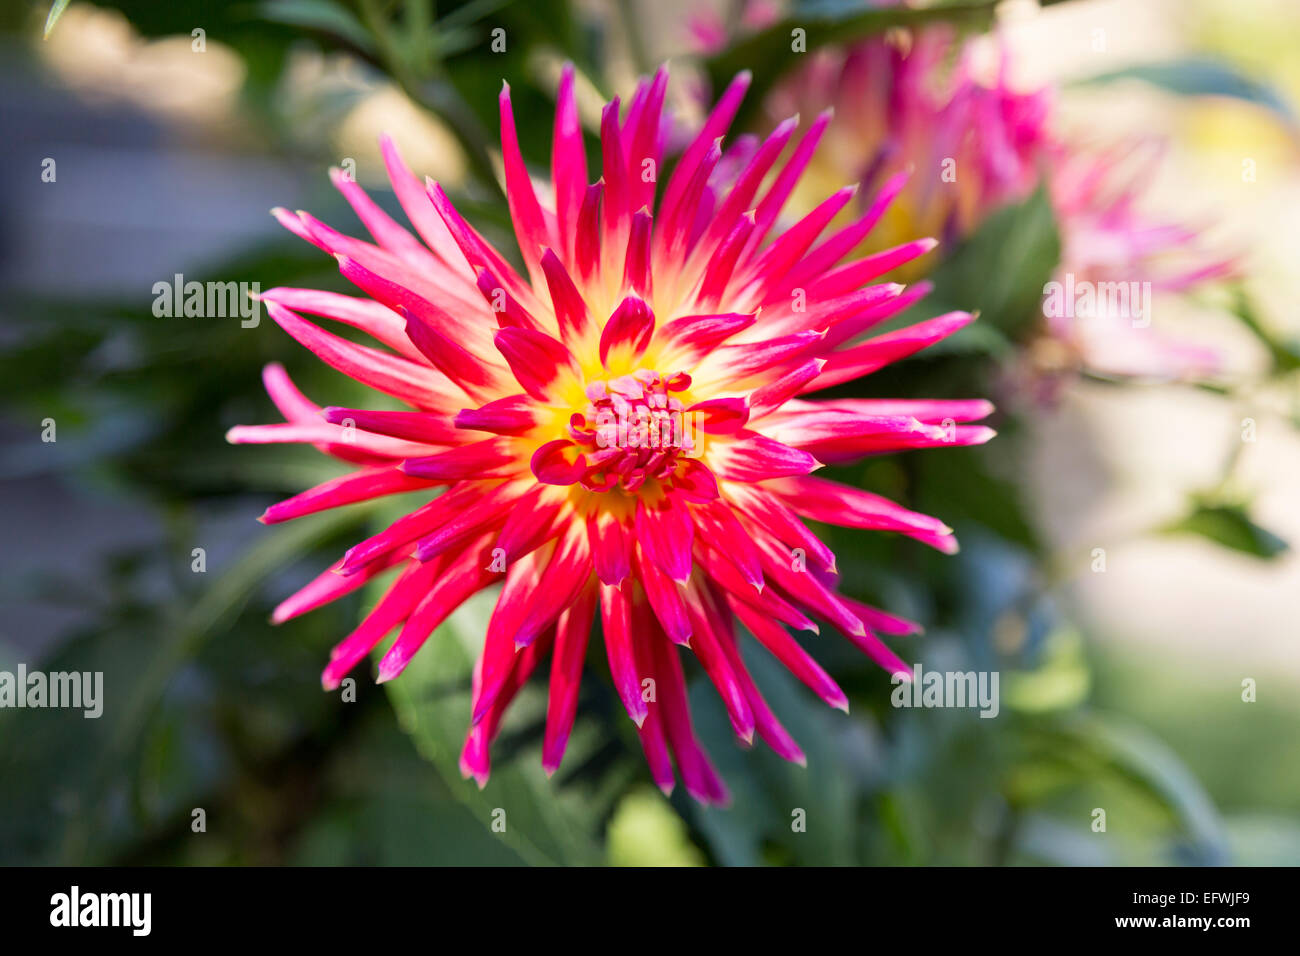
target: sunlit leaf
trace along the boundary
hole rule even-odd
[[[45,23],[43,33],[43,38],[48,39],[57,22],[70,3],[70,0],[54,0]]]
[[[662,795],[647,786],[630,791],[619,803],[608,829],[608,859],[612,866],[698,866],[704,863],[703,855],[690,841],[686,826]]]

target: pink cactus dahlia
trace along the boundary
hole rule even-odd
[[[774,92],[771,106],[776,114],[825,102],[827,90],[835,90],[836,119],[805,180],[805,191],[816,183],[848,177],[868,188],[893,181],[900,195],[862,249],[869,252],[917,235],[938,235],[945,247],[895,273],[908,280],[922,277],[948,249],[968,237],[993,211],[1026,198],[1042,181],[1047,183],[1063,245],[1059,274],[1092,282],[1150,282],[1155,290],[1179,291],[1232,273],[1232,261],[1202,249],[1198,230],[1154,219],[1141,208],[1141,199],[1155,166],[1148,161],[1130,175],[1123,162],[1142,144],[1122,143],[1108,149],[1083,149],[1053,133],[1053,90],[1017,90],[1010,81],[1011,61],[1007,49],[1000,49],[997,74],[991,83],[980,80],[973,65],[973,47],[957,43],[953,30],[938,24],[916,32],[858,42],[842,50],[822,50]],[[1059,361],[1114,375],[1193,379],[1215,371],[1216,353],[1164,338],[1150,328],[1136,328],[1128,315],[1099,315],[1086,321],[1048,320],[1035,355],[1055,355]],[[792,204],[797,209],[810,208],[817,199],[800,191]]]
[[[462,771],[485,784],[489,771],[489,745],[513,696],[550,653],[550,692],[542,760],[548,773],[559,767],[571,728],[592,620],[599,615],[612,681],[637,728],[655,781],[667,791],[677,772],[697,800],[723,802],[727,794],[692,732],[679,649],[687,647],[720,693],[737,736],[748,744],[755,732],[783,757],[802,762],[802,753],[761,698],[739,654],[735,621],[830,705],[846,707],[845,695],[787,631],[827,621],[886,669],[907,668],[876,634],[906,635],[914,625],[836,593],[835,558],[800,519],[898,532],[950,553],[956,544],[946,525],[871,494],[811,476],[818,467],[897,449],[984,442],[992,430],[966,423],[990,414],[986,401],[813,401],[803,394],[869,373],[954,331],[972,318],[959,312],[858,342],[860,335],[915,301],[901,285],[866,283],[930,246],[925,241],[838,265],[882,215],[884,199],[818,243],[824,229],[856,192],[844,188],[778,237],[768,235],[826,126],[819,119],[781,162],[798,124],[788,120],[760,145],[742,138],[725,153],[720,145],[749,81],[743,74],[730,85],[656,197],[666,70],[639,85],[624,113],[616,99],[605,108],[600,131],[602,178],[590,184],[569,70],[560,83],[549,184],[534,184],[519,152],[508,87],[500,95],[505,187],[525,271],[520,273],[459,215],[437,182],[421,186],[386,139],[382,148],[396,196],[423,243],[381,211],[354,182],[336,172],[334,180],[376,242],[345,237],[308,214],[275,211],[285,227],[334,256],[365,298],[283,287],[263,294],[270,317],[333,368],[410,406],[401,412],[317,406],[298,392],[278,365],[267,367],[264,382],[287,423],[232,428],[231,442],[308,442],[357,469],[270,507],[262,520],[276,522],[396,492],[440,493],[364,542],[276,609],[279,622],[333,600],[392,568],[397,576],[372,612],[334,650],[322,681],[330,689],[398,627],[377,668],[380,682],[397,677],[433,630],[473,593],[501,585],[476,670]],[[304,311],[361,329],[387,348],[353,344],[301,317]]]
[[[947,247],[965,238],[994,210],[1029,196],[1056,147],[1045,126],[1051,107],[1050,90],[1022,93],[1009,86],[1005,57],[994,85],[977,81],[968,46],[954,49],[953,31],[940,25],[911,34],[864,40],[842,50],[821,51],[774,92],[772,107],[777,113],[825,101],[825,90],[834,90],[835,119],[809,179],[850,177],[869,188],[909,169],[914,174],[899,181],[900,196],[869,243],[876,247],[919,234],[939,236]],[[924,272],[920,262],[910,270],[915,275]]]

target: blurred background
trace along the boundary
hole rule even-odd
[[[285,0],[225,4],[126,0],[122,3],[8,3],[0,15],[0,397],[0,468],[5,516],[0,565],[0,669],[103,671],[105,712],[0,710],[0,863],[145,864],[1300,864],[1300,560],[1288,543],[1300,540],[1300,136],[1300,22],[1292,0],[1096,0],[935,3],[875,10],[860,2]],[[891,709],[888,677],[831,635],[808,644],[853,700],[850,716],[827,710],[779,669],[752,662],[769,700],[810,756],[807,770],[736,747],[707,681],[691,690],[699,729],[736,798],[730,810],[708,810],[656,791],[608,683],[589,671],[571,755],[552,781],[539,768],[541,688],[533,688],[495,748],[493,779],[482,793],[455,766],[468,715],[468,675],[484,609],[472,606],[448,624],[399,681],[378,687],[360,673],[353,701],[320,691],[319,669],[374,595],[363,593],[274,628],[268,613],[383,517],[363,507],[267,529],[253,520],[269,504],[336,473],[311,448],[227,446],[228,426],[275,420],[259,370],[279,360],[309,396],[333,405],[363,404],[365,390],[321,365],[268,321],[155,315],[155,284],[194,280],[347,289],[330,259],[277,227],[270,207],[304,208],[347,232],[359,229],[326,173],[344,165],[392,211],[376,136],[392,132],[414,171],[438,178],[499,249],[513,245],[496,172],[496,93],[509,80],[527,160],[546,162],[559,64],[576,63],[589,108],[667,58],[673,63],[672,99],[687,124],[734,66],[754,69],[757,92],[779,85],[784,64],[753,58],[754,43],[807,23],[810,49],[917,27],[916,11],[953,25],[978,64],[1005,50],[1014,87],[1053,89],[1051,127],[1072,142],[1160,142],[1161,160],[1141,202],[1233,260],[1232,274],[1160,297],[1158,324],[1220,357],[1212,375],[1113,377],[1073,366],[1041,389],[1041,332],[988,300],[988,275],[1007,273],[1036,301],[1059,259],[1018,266],[993,229],[1029,229],[1032,199],[1010,205],[959,245],[975,284],[936,273],[938,300],[982,309],[993,332],[900,363],[843,394],[995,398],[1000,436],[984,448],[926,451],[876,460],[836,475],[948,521],[964,547],[951,559],[882,534],[827,530],[849,592],[925,623],[927,631],[895,649],[932,670],[996,669],[1002,674],[1002,712]],[[770,123],[760,94],[741,121],[757,131]],[[1049,219],[1036,248],[1059,247],[1061,227]],[[791,832],[792,809],[807,810],[808,832]],[[495,809],[507,808],[505,833],[491,828]]]

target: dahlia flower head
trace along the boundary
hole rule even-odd
[[[381,143],[389,177],[414,236],[337,170],[332,177],[374,240],[351,239],[304,212],[274,211],[286,228],[331,255],[363,297],[287,287],[262,293],[269,317],[329,366],[404,404],[404,411],[319,407],[299,392],[277,364],[266,368],[264,382],[286,423],[232,428],[232,443],[306,442],[356,469],[270,507],[261,520],[272,523],[394,493],[415,492],[426,501],[357,546],[274,611],[278,623],[327,603],[390,571],[396,575],[371,612],[335,647],[322,679],[329,690],[397,629],[378,665],[378,681],[397,678],[436,627],[475,592],[500,587],[475,670],[461,770],[484,785],[490,772],[489,746],[512,699],[549,654],[551,667],[542,761],[548,774],[559,768],[573,721],[593,622],[598,618],[612,682],[639,735],[654,781],[668,792],[678,772],[689,794],[703,802],[726,802],[726,790],[692,731],[681,656],[689,651],[720,694],[736,736],[748,745],[756,734],[784,758],[803,763],[803,753],[765,703],[741,656],[736,622],[829,705],[847,710],[846,696],[786,628],[818,631],[817,619],[832,626],[883,667],[906,676],[908,667],[879,637],[910,634],[916,625],[838,593],[835,557],[801,520],[901,533],[949,554],[957,547],[950,527],[880,497],[812,475],[820,467],[899,449],[982,443],[994,432],[974,423],[992,412],[986,400],[816,400],[805,394],[865,375],[951,334],[973,318],[958,312],[862,340],[862,335],[916,301],[913,290],[872,279],[930,247],[925,241],[841,263],[880,218],[889,197],[879,197],[848,225],[828,232],[828,225],[853,199],[858,187],[843,188],[778,236],[772,229],[827,126],[823,115],[799,138],[792,118],[761,143],[742,137],[725,151],[721,145],[750,79],[736,77],[658,190],[667,69],[639,83],[624,111],[617,99],[604,107],[600,130],[601,178],[590,181],[570,67],[559,81],[550,177],[534,182],[519,151],[508,85],[499,96],[504,183],[524,270],[520,272],[459,214],[437,182],[419,183],[387,137]],[[354,343],[302,317],[305,312],[367,332],[380,347]]]
[[[992,86],[978,80],[969,45],[957,46],[952,29],[942,26],[861,41],[845,48],[821,51],[772,93],[775,113],[825,102],[830,89],[836,117],[808,181],[849,177],[869,189],[908,169],[916,174],[899,181],[899,196],[870,242],[874,246],[890,245],[899,237],[938,236],[947,248],[968,236],[992,211],[1027,197],[1037,186],[1044,161],[1055,148],[1046,128],[1052,105],[1050,90],[1021,93],[1010,86],[1005,56]],[[911,273],[920,274],[926,270],[917,262]]]
[[[825,102],[827,90],[833,90],[836,118],[805,182],[811,190],[814,183],[851,178],[870,190],[905,169],[913,172],[865,249],[881,248],[915,235],[938,235],[944,248],[896,273],[903,279],[920,279],[937,263],[937,258],[969,236],[993,211],[1024,199],[1046,181],[1063,243],[1059,274],[1090,282],[1150,282],[1154,291],[1182,292],[1201,282],[1233,274],[1233,258],[1214,255],[1203,247],[1198,229],[1153,218],[1142,205],[1162,151],[1147,142],[1121,142],[1102,148],[1083,148],[1053,133],[1054,102],[1052,89],[1022,90],[1011,83],[1011,56],[1001,44],[993,82],[980,80],[971,43],[959,43],[952,28],[937,24],[921,30],[865,40],[843,49],[818,52],[771,95],[775,113]],[[1212,373],[1219,365],[1216,352],[1171,341],[1126,315],[1099,315],[1082,322],[1077,317],[1049,319],[1042,331],[1085,367],[1108,374],[1169,378],[1198,378]],[[795,208],[803,208],[815,200],[796,196]]]
[[[1203,242],[1203,230],[1187,224],[1157,220],[1143,210],[1144,197],[1160,169],[1166,149],[1165,143],[1149,140],[1093,149],[1058,149],[1052,170],[1051,190],[1062,241],[1062,262],[1058,273],[1095,284],[1149,282],[1154,293],[1184,293],[1202,284],[1232,277],[1238,273],[1236,256],[1213,253]],[[1121,310],[1100,310],[1083,321],[1045,312],[1047,338],[1067,345],[1093,372],[1120,377],[1188,381],[1210,379],[1222,369],[1222,358],[1216,349],[1174,339],[1149,327],[1150,315],[1139,317]]]

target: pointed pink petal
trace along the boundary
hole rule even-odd
[[[574,94],[574,70],[572,64],[566,63],[562,71],[558,92],[552,143],[552,174],[556,203],[556,214],[561,240],[561,252],[567,258],[572,258],[574,251],[574,236],[579,212],[587,186],[586,152]]]
[[[515,395],[495,400],[475,409],[463,409],[457,413],[454,422],[457,429],[485,431],[501,435],[519,435],[532,429],[536,423],[536,410],[532,402],[525,395]]]
[[[597,588],[592,586],[585,589],[561,615],[557,622],[543,748],[543,769],[551,775],[560,766],[577,710],[579,690],[586,657],[586,651],[597,601]]]
[[[676,648],[667,640],[660,639],[649,642],[654,658],[658,695],[666,733],[687,791],[695,799],[707,804],[725,804],[729,802],[729,794],[697,740],[692,727],[687,700],[684,676]]]
[[[398,310],[405,320],[405,329],[410,340],[427,360],[442,373],[470,394],[494,387],[499,380],[494,368],[462,347],[457,340],[447,335],[433,324],[402,307]]]
[[[451,445],[464,443],[468,436],[460,433],[444,416],[420,412],[380,411],[346,408],[331,406],[320,410],[320,416],[327,422],[337,425],[349,426],[365,431],[427,445]]]
[[[381,303],[366,299],[317,290],[276,287],[260,294],[263,302],[274,301],[287,308],[339,321],[365,332],[410,360],[423,361],[421,354],[407,338],[403,321],[400,316]]]
[[[693,315],[672,320],[657,328],[654,341],[675,357],[678,363],[684,366],[692,365],[700,358],[730,338],[755,324],[755,316],[751,314],[729,313],[713,315]]]
[[[561,532],[568,524],[560,519],[567,506],[567,501],[562,495],[557,496],[551,488],[537,484],[524,494],[512,507],[501,528],[496,544],[505,554],[506,561],[511,561],[530,553]]]
[[[745,526],[738,518],[729,504],[723,501],[717,501],[705,507],[694,509],[697,533],[737,570],[752,587],[760,590],[763,585],[761,563],[758,552]]]
[[[326,332],[276,303],[268,303],[268,314],[290,335],[333,368],[369,386],[422,408],[440,409],[455,401],[453,397],[459,390],[433,369],[420,366],[408,360],[359,345]]]
[[[685,413],[694,416],[693,421],[702,431],[712,434],[735,434],[747,423],[749,416],[749,408],[745,399],[737,397],[725,397],[698,402],[687,408]]]
[[[329,480],[269,507],[259,520],[267,524],[278,523],[321,511],[383,496],[431,487],[431,482],[409,476],[391,465],[357,471]]]
[[[813,659],[783,627],[745,603],[731,600],[730,605],[736,615],[757,640],[795,676],[830,706],[844,711],[848,711],[848,699],[842,690],[829,674]]]
[[[585,301],[568,272],[554,251],[548,248],[543,252],[540,262],[552,300],[562,339],[567,343],[581,337],[595,326]]]
[[[333,601],[364,586],[371,580],[404,559],[395,555],[391,561],[378,562],[364,573],[348,577],[336,573],[337,565],[324,571],[308,584],[277,605],[271,616],[271,622],[278,625]]]
[[[422,565],[412,562],[380,600],[374,609],[357,628],[333,649],[330,661],[322,675],[322,685],[328,691],[338,687],[342,680],[393,628],[407,617],[427,591],[440,569],[434,565]]]
[[[520,151],[508,84],[504,84],[499,97],[499,110],[501,129],[501,137],[508,203],[519,246],[535,284],[541,281],[540,252],[542,247],[552,245],[555,241],[547,232],[544,218]]]
[[[510,477],[522,474],[522,464],[515,442],[509,438],[492,438],[462,446],[425,457],[407,459],[401,466],[403,471],[412,476],[440,480],[453,480]]]
[[[625,591],[630,591],[630,587],[616,588],[601,584],[600,589],[602,627],[609,666],[615,687],[630,718],[640,727],[647,717],[646,703],[642,698],[641,676],[636,660],[632,631],[630,599]]]
[[[679,587],[651,561],[642,546],[635,550],[635,564],[638,578],[646,593],[648,600],[667,636],[673,643],[684,644],[691,638],[692,628]]]
[[[622,521],[599,510],[593,510],[586,519],[588,538],[597,577],[606,585],[617,587],[627,578],[630,572],[631,529],[625,527]]]
[[[562,369],[574,367],[574,360],[567,347],[561,342],[541,332],[527,329],[505,328],[497,332],[494,340],[498,349],[505,358],[517,380],[527,393],[542,401],[549,400],[549,389],[559,376]]]
[[[669,498],[659,505],[649,505],[643,497],[638,501],[635,516],[635,529],[638,542],[653,562],[674,581],[682,584],[689,579],[692,567],[691,555],[694,530],[694,523],[683,505],[677,505]]]
[[[751,743],[755,729],[754,714],[747,697],[722,647],[727,635],[718,628],[725,626],[723,622],[706,614],[698,597],[686,600],[692,626],[691,647],[705,672],[722,699],[734,732],[746,744]]]
[[[398,636],[379,662],[377,681],[383,683],[398,676],[437,627],[468,598],[489,584],[493,576],[483,568],[482,554],[470,548],[442,569],[407,620]]]
[[[388,175],[403,211],[426,243],[444,263],[460,274],[467,283],[472,277],[472,273],[450,232],[430,202],[425,188],[405,164],[393,140],[386,135],[380,137],[381,151]]]
[[[586,540],[585,530],[576,524],[570,526],[567,533],[560,540],[553,555],[540,574],[538,585],[529,602],[528,609],[515,634],[516,646],[526,646],[555,621],[563,610],[574,601],[592,577],[592,563]]]
[[[753,482],[782,477],[807,474],[819,467],[817,460],[810,454],[763,435],[743,431],[741,440],[715,445],[711,451],[709,464],[713,471],[722,478],[739,482]]]

